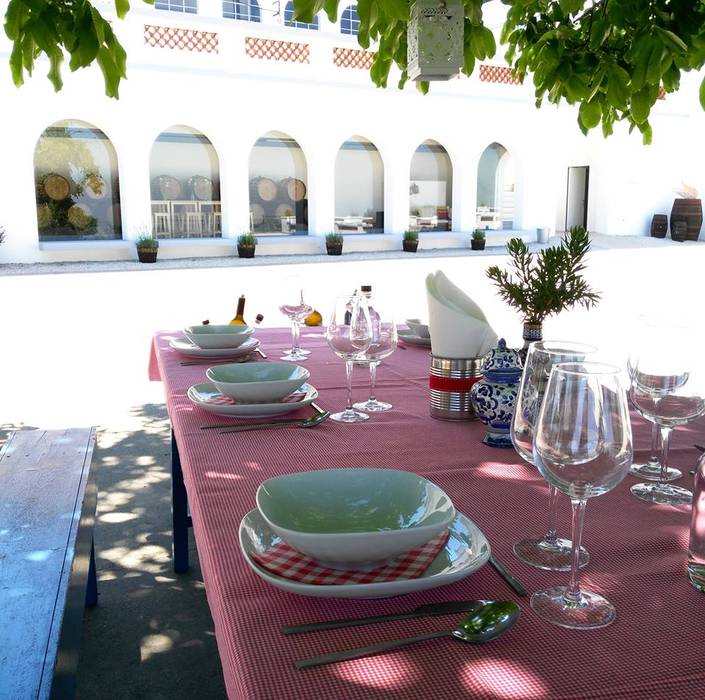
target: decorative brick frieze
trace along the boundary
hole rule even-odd
[[[254,58],[291,62],[306,63],[310,63],[310,44],[252,37],[245,37],[245,49],[247,56]]]
[[[373,52],[358,49],[338,47],[333,47],[333,61],[335,65],[339,67],[360,69],[365,70],[369,70],[375,55]]]
[[[165,48],[208,53],[218,53],[218,33],[154,25],[144,25],[144,44],[157,48]]]
[[[520,85],[520,81],[511,68],[486,64],[481,64],[480,67],[479,77],[482,82],[487,82],[516,85]]]

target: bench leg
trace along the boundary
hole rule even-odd
[[[172,428],[171,437],[172,497],[172,521],[173,533],[172,548],[174,571],[179,574],[189,570],[188,535],[189,520],[187,498],[183,477],[177,443]]]
[[[88,574],[86,590],[85,607],[96,607],[98,595],[97,588],[97,581],[95,559],[94,543],[92,539]]]

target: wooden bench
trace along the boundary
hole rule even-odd
[[[0,454],[0,699],[73,698],[84,607],[96,605],[97,595],[93,539],[97,492],[91,465],[95,444],[95,429],[90,428],[58,431],[20,431],[11,434]]]

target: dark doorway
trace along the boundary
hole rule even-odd
[[[567,184],[566,209],[565,229],[566,231],[575,226],[581,226],[587,228],[588,198],[589,186],[589,166],[568,167]]]

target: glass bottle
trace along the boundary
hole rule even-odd
[[[247,325],[244,319],[244,311],[246,299],[245,300],[245,295],[241,295],[239,298],[235,317],[231,320],[229,325]]]
[[[697,464],[694,483],[691,521],[688,554],[688,574],[691,584],[700,591],[705,592],[705,454],[703,454]]]

